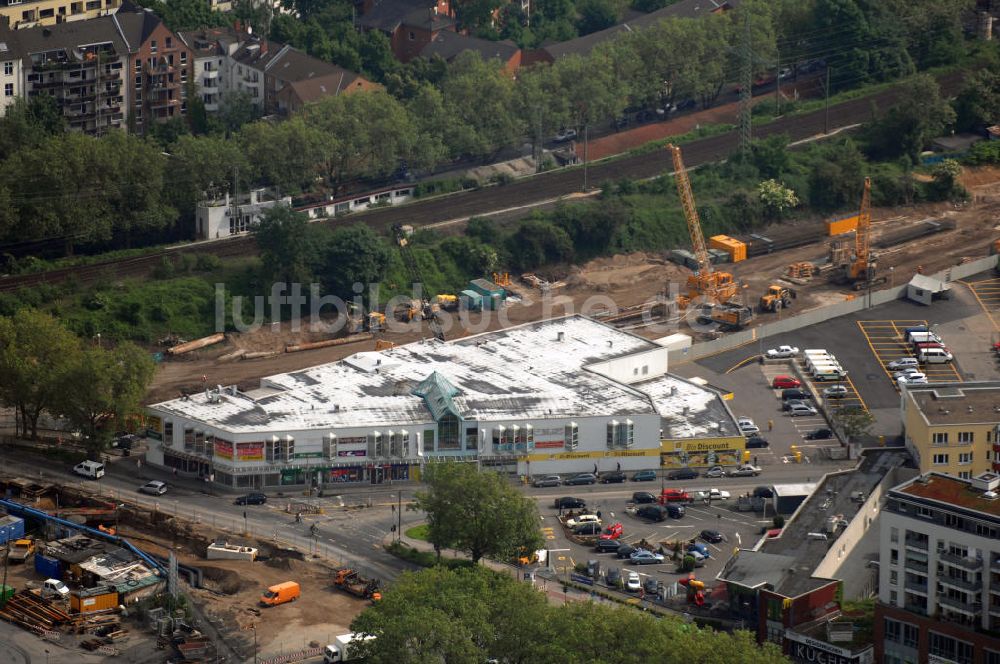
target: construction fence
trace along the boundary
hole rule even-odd
[[[672,365],[696,360],[757,342],[761,342],[765,339],[887,303],[906,297],[907,287],[906,283],[885,289],[869,291],[859,291],[852,299],[806,311],[791,317],[771,322],[746,330],[729,334],[719,339],[695,344],[688,348],[671,351],[668,362]],[[944,282],[953,282],[991,269],[997,265],[998,256],[989,256],[957,265],[930,276]]]

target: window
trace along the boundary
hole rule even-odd
[[[379,458],[384,456],[383,439],[381,432],[377,431],[374,431],[367,436],[368,456],[371,458]]]
[[[577,423],[573,422],[565,426],[564,436],[566,449],[571,450],[577,449],[579,444],[579,432]]]
[[[164,440],[169,444],[173,442],[173,421],[164,421]]]
[[[409,432],[405,430],[401,430],[397,432],[391,430],[388,432],[389,450],[389,455],[393,457],[400,458],[407,457],[409,453],[409,441],[410,439]]]
[[[971,472],[969,471],[959,471],[958,475],[960,479],[971,479]]]
[[[891,527],[890,532],[890,541],[894,543],[898,542],[899,538],[899,529],[895,527]]]
[[[933,433],[932,438],[932,444],[948,444],[948,432],[940,432],[938,433]]]
[[[896,590],[892,590],[891,592],[890,590],[890,604],[896,606],[898,606],[898,593]]]
[[[4,91],[5,97],[10,97],[14,96],[14,88],[12,83],[7,83],[4,87]]]
[[[172,67],[174,65],[174,61],[173,54],[168,54],[167,60],[168,64],[168,65]]]
[[[959,453],[958,459],[958,463],[964,465],[971,464],[973,460],[973,455],[972,451],[967,453]]]
[[[934,454],[932,460],[933,464],[938,465],[947,465],[949,462],[949,454]]]
[[[333,460],[337,458],[337,443],[338,437],[334,434],[330,433],[323,437],[323,457],[329,460]]]
[[[466,450],[477,450],[479,445],[479,431],[477,427],[466,427],[465,432]]]
[[[172,48],[172,37],[167,36],[165,40],[165,48],[168,48],[166,49]]]
[[[158,49],[156,40],[152,40],[150,44],[150,53],[154,53],[153,54],[157,53]]]
[[[135,71],[137,72],[141,72],[142,66],[142,64],[141,59],[137,58],[135,62]]]
[[[885,617],[884,624],[884,637],[886,641],[900,643],[902,639],[902,623]]]
[[[439,441],[438,450],[462,450],[462,442],[460,432],[460,424],[458,418],[449,412],[442,416],[438,422]]]
[[[180,54],[180,62],[182,65],[187,63],[187,54],[184,50]]]
[[[13,75],[13,62],[8,61],[4,63],[4,74],[9,76]]]
[[[415,39],[415,33],[412,31],[411,30],[408,34],[408,38],[410,41],[414,41]]]
[[[964,432],[958,432],[958,442],[961,443],[966,443],[966,444],[974,442],[974,432],[970,431]]]
[[[890,562],[897,565],[899,557],[897,549],[894,548],[890,550]]]
[[[613,420],[607,424],[607,434],[606,441],[608,449],[628,449],[632,447],[634,443],[634,423],[629,419],[624,422]]]
[[[508,450],[511,443],[509,433],[506,427],[500,425],[492,430],[492,441],[494,450],[504,451]]]
[[[136,88],[138,89],[142,87],[142,78],[141,74],[137,74],[134,81],[135,87]]]
[[[892,585],[898,585],[898,570],[890,570],[890,574],[889,583]]]
[[[435,431],[432,429],[425,429],[423,433],[423,450],[433,451],[435,448]]]
[[[984,664],[1000,664],[1000,652],[993,651],[989,650],[984,650]]]

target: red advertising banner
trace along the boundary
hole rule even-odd
[[[535,449],[543,449],[564,448],[564,440],[552,441],[538,441],[536,440],[534,444]]]
[[[233,458],[233,444],[232,442],[219,439],[216,439],[214,445],[214,456],[232,460]]]
[[[237,449],[238,459],[246,461],[264,461],[264,442],[251,442],[249,443],[237,443]]]

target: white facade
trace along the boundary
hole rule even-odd
[[[23,95],[23,70],[21,58],[12,58],[6,44],[0,44],[0,68],[0,96],[0,117],[4,116],[8,107],[12,105],[16,99]],[[11,59],[1,59],[7,57]]]
[[[207,56],[196,56],[194,60],[193,73],[198,93],[202,99],[207,112],[213,113],[219,110],[225,86],[223,71],[225,67],[226,58],[215,54]]]
[[[196,238],[201,239],[215,239],[228,237],[249,232],[250,228],[260,222],[264,211],[277,205],[291,206],[291,197],[277,198],[265,189],[250,190],[249,195],[241,198],[240,203],[234,203],[228,192],[222,200],[201,202],[196,208]]]
[[[886,620],[891,624],[884,639],[885,661],[920,661],[914,637],[929,618],[949,627],[957,626],[972,633],[982,630],[1000,631],[1000,502],[976,485],[978,479],[964,480],[932,472],[901,485],[889,491],[887,504],[881,515],[879,573],[879,601],[888,606],[906,610],[915,616],[912,624],[897,614]],[[936,638],[947,644],[956,636],[949,630],[931,639],[932,649]],[[994,643],[1000,651],[1000,639]]]
[[[665,373],[664,349],[646,340],[577,315],[475,336],[448,343],[428,340],[380,352],[360,352],[339,362],[263,379],[260,388],[246,392],[220,387],[150,407],[150,437],[161,442],[150,445],[149,462],[214,476],[226,485],[259,486],[409,478],[411,469],[436,460],[467,460],[521,475],[658,468],[665,426],[673,438],[708,439],[739,437],[733,417],[718,393]],[[631,381],[652,364],[660,374]],[[606,377],[602,373],[623,374],[629,382]]]

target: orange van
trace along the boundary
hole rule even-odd
[[[300,597],[300,587],[298,583],[290,581],[285,582],[269,587],[260,599],[261,606],[274,606],[288,602],[294,601]]]

